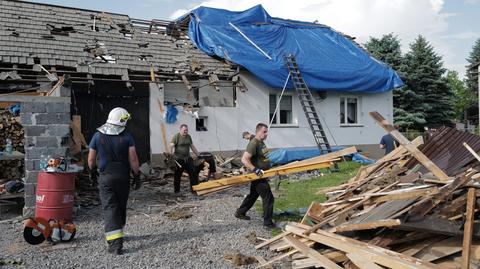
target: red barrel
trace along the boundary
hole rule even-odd
[[[37,180],[36,201],[36,207],[35,216],[43,218],[48,221],[49,219],[72,221],[73,206],[74,200],[75,178],[74,173],[39,172]]]

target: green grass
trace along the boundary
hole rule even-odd
[[[322,202],[327,199],[324,195],[315,195],[321,188],[336,186],[346,182],[355,175],[361,164],[350,162],[338,162],[340,172],[331,172],[326,169],[319,170],[325,175],[305,180],[295,180],[283,179],[281,182],[279,191],[274,191],[275,195],[274,212],[282,212],[291,209],[297,209],[307,207],[311,204],[312,201]],[[274,217],[274,221],[301,221],[301,216],[288,216],[286,217]],[[260,212],[262,211],[261,204],[257,202],[256,209]],[[280,231],[275,231],[271,232],[274,235]],[[274,181],[271,179],[272,191]]]

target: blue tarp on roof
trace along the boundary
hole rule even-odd
[[[277,149],[269,153],[268,156],[270,160],[271,165],[279,165],[289,163],[294,161],[298,161],[319,156],[322,154],[326,154],[328,152],[322,152],[320,155],[320,150],[316,147],[296,147],[294,148],[283,148]],[[347,156],[352,158],[352,161],[359,163],[366,164],[370,164],[375,162],[375,160],[369,159],[358,153],[347,155]],[[336,151],[346,148],[341,146],[331,146],[332,151]]]
[[[189,30],[190,40],[200,49],[210,56],[217,56],[242,66],[273,88],[282,88],[288,75],[288,70],[284,62],[284,55],[294,55],[305,82],[311,90],[324,90],[348,92],[383,92],[403,86],[403,82],[393,70],[385,64],[376,60],[352,41],[343,35],[324,25],[311,23],[273,18],[265,11],[261,5],[256,6],[241,12],[234,12],[226,10],[203,7],[199,7],[176,21],[182,21],[190,15]],[[294,87],[291,82],[286,86],[290,89]],[[261,50],[265,52],[271,59],[264,55]],[[261,49],[256,48],[252,42],[257,45]]]

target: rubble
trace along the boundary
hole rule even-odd
[[[290,257],[292,268],[322,267],[329,268],[466,268],[479,268],[480,246],[475,239],[480,238],[480,229],[473,224],[478,220],[476,199],[480,176],[480,161],[465,148],[451,145],[461,145],[465,142],[473,147],[475,151],[479,151],[480,137],[445,127],[439,130],[418,150],[421,138],[411,142],[403,138],[398,139],[402,145],[374,164],[362,167],[350,181],[341,185],[322,190],[318,193],[326,193],[329,199],[324,203],[312,202],[301,223],[288,223],[283,233],[257,245],[257,250],[268,246],[271,251],[282,252],[277,256],[259,266],[264,267]],[[392,126],[374,114],[376,120],[386,131],[395,132]],[[443,173],[448,177],[441,179]],[[400,135],[393,132],[394,137]]]

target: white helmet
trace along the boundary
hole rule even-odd
[[[108,116],[107,122],[103,125],[101,127],[97,128],[97,130],[104,134],[111,135],[118,135],[124,131],[127,122],[130,118],[130,114],[123,108],[118,107],[111,110]]]
[[[109,114],[108,116],[107,123],[119,126],[126,126],[127,121],[130,119],[130,114],[125,109],[120,107],[115,107],[117,108],[112,109]]]

